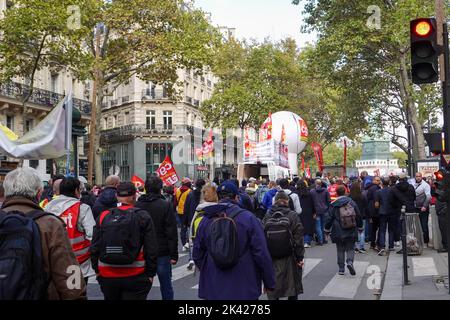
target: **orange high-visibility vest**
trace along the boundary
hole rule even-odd
[[[145,273],[145,260],[143,248],[141,248],[139,255],[133,263],[128,265],[115,265],[104,263],[101,261],[99,261],[98,268],[99,273],[101,277],[108,278],[115,278],[130,277],[139,275]],[[108,210],[103,212],[100,216],[99,224],[101,225],[104,219],[112,211]],[[118,207],[119,209],[124,211],[134,207],[127,205],[123,205]]]
[[[60,216],[66,224],[66,228],[71,245],[79,264],[86,262],[90,257],[90,253],[89,251],[91,243],[86,237],[85,233],[80,232],[77,227],[78,220],[79,220],[81,202],[78,202],[69,208]]]

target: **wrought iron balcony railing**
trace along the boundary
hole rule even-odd
[[[31,95],[28,101],[30,103],[34,103],[39,105],[46,106],[51,108],[56,106],[63,98],[64,100],[64,95],[38,88],[33,88]],[[3,96],[15,99],[22,100],[30,93],[30,86],[24,84],[13,82],[6,83],[0,83],[0,96]],[[92,103],[88,101],[75,98],[73,98],[73,106],[78,109],[85,115],[90,115],[92,110]]]

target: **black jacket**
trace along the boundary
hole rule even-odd
[[[416,195],[414,187],[406,181],[402,181],[397,184],[391,188],[392,195],[391,200],[391,206],[395,214],[401,214],[402,205],[406,205],[406,212],[409,213],[415,212],[415,207],[414,203],[416,198]]]
[[[436,200],[436,206],[435,204],[436,210],[436,214],[439,216],[446,216],[447,212],[447,203],[445,202],[439,201],[439,199]]]
[[[370,217],[379,217],[379,213],[377,208],[375,208],[375,196],[377,191],[381,189],[381,187],[373,183],[372,183],[366,187],[367,193],[367,216]]]
[[[367,200],[361,195],[360,197],[354,198],[350,196],[352,199],[356,204],[357,205],[362,219],[366,219],[369,218],[368,213],[368,209]]]
[[[156,231],[158,246],[158,257],[168,256],[172,259],[178,261],[178,234],[176,218],[172,211],[172,208],[165,198],[159,194],[150,193],[141,196],[135,206],[145,210],[149,213],[152,218]]]
[[[81,193],[81,197],[80,199],[81,203],[88,205],[91,209],[91,211],[94,207],[97,197],[91,192],[84,191]]]
[[[325,231],[330,232],[331,230],[331,239],[333,243],[345,241],[352,241],[356,242],[358,238],[358,228],[361,232],[363,229],[363,221],[362,221],[358,206],[356,204],[351,198],[344,196],[336,199],[331,205],[330,213],[324,227]],[[356,227],[351,229],[342,229],[340,221],[340,208],[345,205],[349,203],[354,207],[356,215]]]
[[[134,213],[139,215],[143,248],[145,260],[145,270],[144,274],[148,277],[153,277],[156,275],[158,251],[158,244],[156,238],[156,232],[151,216],[144,210],[139,210]],[[93,237],[90,249],[92,266],[96,273],[98,273],[98,263],[99,259],[101,242],[100,235],[101,234],[99,217],[96,221],[96,225],[94,228]]]
[[[117,206],[117,189],[113,187],[107,187],[101,192],[96,201],[93,208],[93,213],[95,220],[99,217],[101,213],[109,209]]]

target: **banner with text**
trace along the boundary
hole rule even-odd
[[[169,156],[167,156],[164,161],[160,164],[159,168],[156,170],[156,174],[162,179],[165,185],[169,186],[174,185],[180,180],[178,176],[171,160]]]

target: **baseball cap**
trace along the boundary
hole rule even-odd
[[[137,190],[134,184],[130,182],[121,182],[117,188],[117,196],[122,197],[127,197],[132,196],[136,194]]]
[[[232,182],[228,180],[221,184],[217,190],[217,193],[227,193],[235,195],[238,195],[238,189],[235,183]]]

